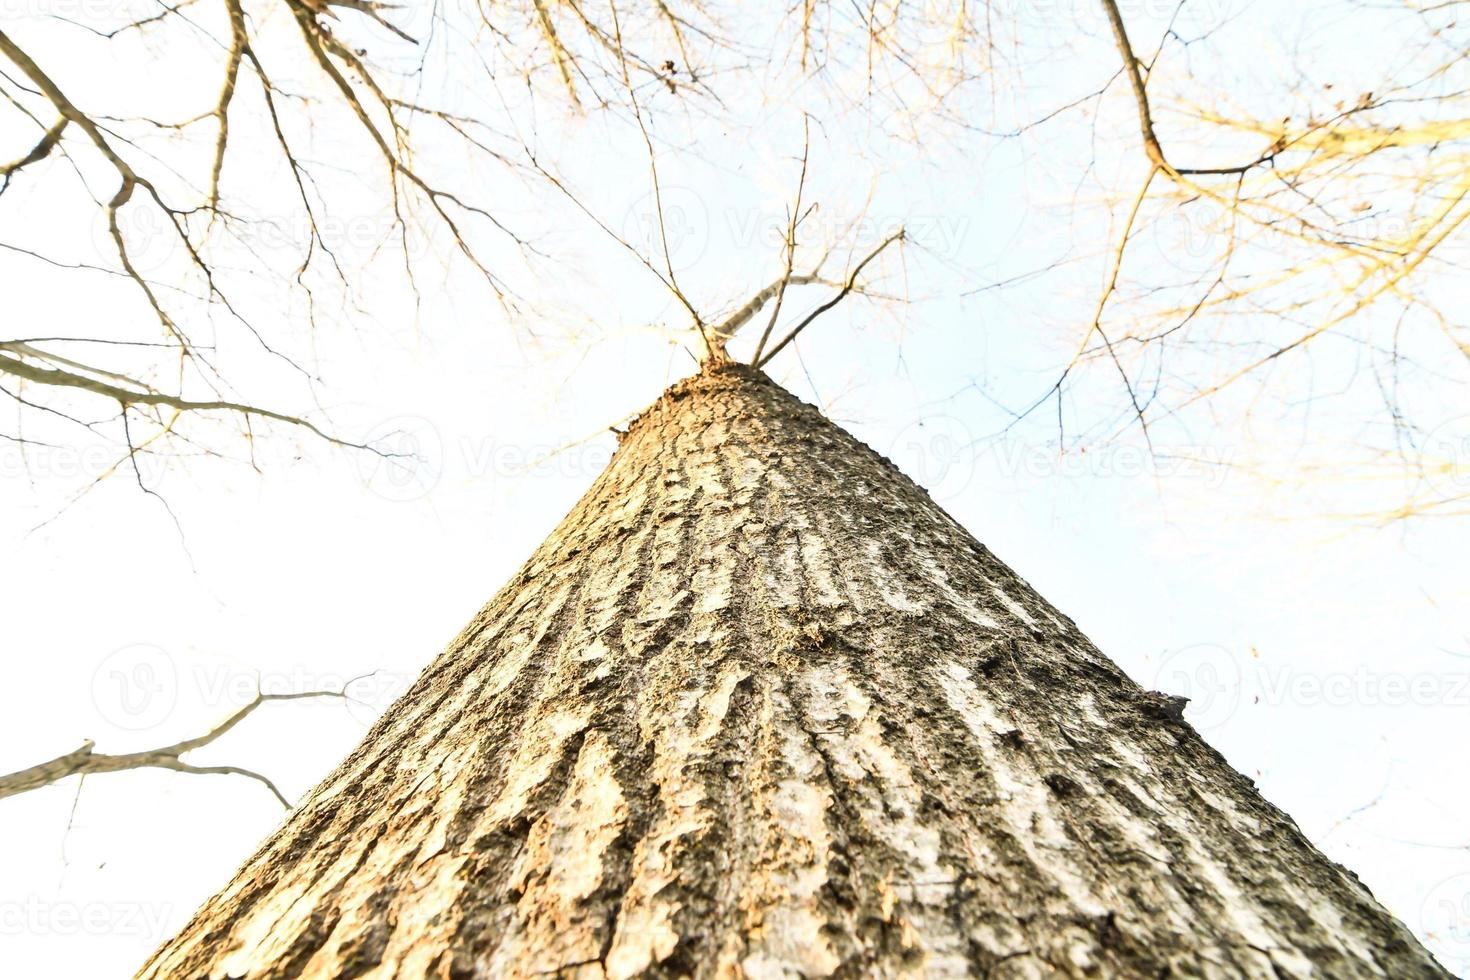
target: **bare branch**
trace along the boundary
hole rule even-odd
[[[1115,0],[1100,0],[1110,24],[1136,106],[1141,134],[1148,159],[1153,166],[1174,175],[1232,175],[1241,174],[1271,161],[1282,147],[1276,143],[1254,160],[1244,164],[1217,168],[1176,168],[1168,160],[1156,133],[1146,83],[1140,70],[1140,62],[1128,37],[1122,16]]]
[[[622,31],[615,0],[609,0],[614,26],[614,34],[623,83],[627,93],[632,111],[647,152],[654,197],[660,244],[665,264],[667,286],[688,312],[704,343],[707,358],[711,360],[728,359],[722,348],[713,343],[702,317],[685,295],[677,281],[669,248],[656,155],[628,70],[628,62],[622,40]]]
[[[793,271],[796,246],[796,233],[802,217],[801,203],[805,185],[810,147],[809,130],[809,117],[803,116],[803,151],[799,176],[793,205],[790,209],[784,244],[785,250],[785,268],[775,294],[776,301],[771,314],[757,344],[750,363],[754,365],[760,362],[762,353],[776,324],[784,300],[785,290]]]
[[[353,682],[369,675],[351,678],[339,690],[319,690],[282,694],[269,694],[258,691],[253,699],[236,710],[217,725],[200,735],[154,749],[120,754],[97,753],[91,740],[85,741],[78,749],[32,767],[0,777],[0,799],[42,788],[72,776],[116,772],[147,768],[161,768],[196,774],[230,774],[246,776],[266,786],[285,809],[291,805],[272,781],[258,772],[237,766],[198,766],[181,759],[185,754],[212,744],[234,728],[265,703],[320,698],[350,699],[347,690]]]
[[[369,449],[366,445],[350,442],[331,435],[306,419],[242,402],[223,400],[194,400],[156,390],[138,381],[100,369],[86,368],[99,377],[91,377],[75,372],[39,367],[11,354],[0,354],[0,371],[38,384],[83,390],[112,399],[125,407],[131,405],[154,405],[195,412],[226,411],[278,421],[303,428],[328,442],[348,448]],[[42,353],[27,345],[0,344],[0,348],[27,356],[43,356],[48,360],[78,363]],[[132,387],[127,387],[103,381],[100,377],[108,377],[124,382]]]
[[[761,368],[789,344],[795,340],[798,335],[820,316],[840,303],[857,286],[857,280],[863,269],[891,244],[904,239],[906,230],[901,229],[886,238],[858,263],[849,275],[838,293],[820,306],[793,327],[786,336],[758,361],[753,366]]]
[[[0,194],[7,188],[14,174],[29,165],[46,158],[59,143],[63,133],[70,120],[63,114],[47,129],[41,138],[29,152],[20,158],[0,168]]]

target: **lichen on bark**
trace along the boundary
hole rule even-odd
[[[140,977],[857,977],[1439,977],[1448,976],[1352,875],[1325,858],[1159,698],[1136,686],[1059,613],[889,463],[757,372],[725,364],[669,389],[631,428],[606,471],[530,560],[218,895],[143,967]]]

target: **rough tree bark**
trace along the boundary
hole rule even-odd
[[[1135,686],[1074,627],[889,463],[753,370],[726,364],[671,389],[633,425],[610,466],[536,554],[215,898],[142,969],[140,977],[777,977],[810,976],[1443,977],[1447,975],[1351,874],[1326,859],[1179,717],[1176,703]]]

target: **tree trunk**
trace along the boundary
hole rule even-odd
[[[1352,875],[1326,859],[1179,717],[1177,701],[1141,690],[1056,611],[889,463],[747,367],[724,366],[673,387],[634,424],[609,467],[535,555],[214,899],[142,969],[140,977],[674,977],[916,976],[1059,977],[1448,977]]]

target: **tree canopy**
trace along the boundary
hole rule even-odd
[[[32,291],[52,317],[8,330],[0,359],[14,413],[4,438],[24,445],[106,433],[126,471],[139,451],[221,450],[219,426],[248,436],[290,425],[352,447],[364,436],[338,429],[320,406],[324,347],[369,342],[382,319],[416,314],[378,306],[384,281],[479,291],[474,324],[574,344],[608,305],[571,294],[584,255],[661,286],[672,306],[616,310],[626,326],[640,319],[705,358],[724,323],[756,320],[742,357],[784,336],[838,292],[886,305],[937,295],[965,296],[977,321],[1027,322],[1031,387],[996,384],[973,362],[969,381],[1017,424],[1046,419],[1059,448],[1204,421],[1273,419],[1262,441],[1317,438],[1306,406],[1328,400],[1339,452],[1329,476],[1399,473],[1397,495],[1373,503],[1375,520],[1461,512],[1464,460],[1454,409],[1468,364],[1462,276],[1470,104],[1460,4],[1331,2],[1279,10],[1243,4],[1124,2],[744,5],[672,0],[633,5],[551,2],[398,6],[369,2],[194,0],[48,6],[0,32],[5,138],[0,244],[14,295]],[[678,267],[678,222],[710,223],[721,170],[759,164],[781,215],[740,270]],[[1021,232],[1007,216],[969,239],[1010,237],[1005,257],[926,238],[905,186],[925,181],[1031,198]],[[967,172],[966,163],[1011,153],[1020,163],[1005,180]],[[630,185],[644,201],[639,222],[625,220]],[[877,210],[890,216],[879,234],[865,222]],[[726,211],[770,202],[722,201]]]

